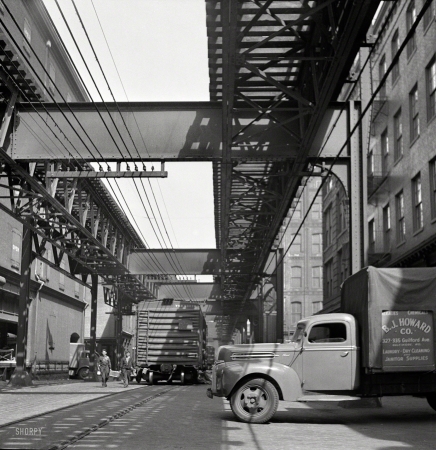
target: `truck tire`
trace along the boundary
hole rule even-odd
[[[274,385],[266,379],[260,378],[256,378],[248,381],[235,390],[230,399],[231,408],[236,417],[241,421],[249,423],[255,423],[260,424],[269,421],[275,413],[278,407],[279,398],[278,393]]]
[[[137,372],[136,378],[136,382],[139,384],[141,383],[142,379],[142,370],[141,370]]]
[[[430,393],[432,394],[428,394],[426,398],[427,398],[427,401],[431,408],[434,408],[432,409],[436,410],[436,393]]]
[[[85,367],[84,367],[80,369],[78,373],[78,377],[83,380],[87,379],[89,375],[89,368]]]

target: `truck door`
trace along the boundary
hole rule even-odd
[[[337,321],[333,322],[318,322],[308,327],[304,335],[304,339],[302,356],[303,372],[303,389],[308,390],[351,390],[353,386],[352,378],[354,359],[351,337],[350,326],[348,322]]]

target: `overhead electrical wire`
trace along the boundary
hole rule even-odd
[[[80,79],[85,89],[100,117],[120,154],[122,159],[128,164],[128,162],[125,158],[123,153],[116,142],[92,97],[92,96],[84,81],[70,56],[71,62],[75,68]],[[68,29],[87,69],[100,97],[103,98],[95,80],[91,73],[88,66],[78,45],[62,11],[58,3],[56,2],[61,14]],[[130,209],[119,186],[116,180],[117,187],[121,196],[122,196],[124,203],[128,209],[132,218],[134,221],[145,243],[147,242]],[[123,142],[130,157],[133,158],[119,131],[117,126],[109,112],[106,103],[103,102],[116,130],[117,130]],[[120,202],[116,193],[109,181],[108,184],[112,191],[115,198],[122,209],[123,209],[122,202]],[[53,26],[58,34],[58,36],[64,47],[64,50],[69,54],[67,49],[61,37],[57,31],[56,25],[52,22]],[[155,264],[159,265],[159,261],[155,261]],[[162,272],[166,271],[161,267]],[[97,55],[95,55],[96,59]]]
[[[61,133],[74,149],[82,160],[79,162],[60,140],[58,136],[48,127],[59,141],[70,154],[70,159],[72,159],[81,165],[84,163],[87,164],[83,157],[68,138],[46,108],[43,102],[39,99],[39,103],[43,106],[43,108]],[[0,17],[0,22],[3,28],[20,51],[22,56],[25,60],[29,68],[31,68],[34,74],[41,84],[45,85],[34,66],[28,59],[17,43],[11,32]],[[47,91],[54,104],[55,104],[70,126],[75,132],[84,146],[89,152],[93,158],[98,160],[77,132],[68,118],[67,118],[52,94],[49,89]],[[43,70],[65,103],[65,99],[36,53],[31,44],[30,47],[32,51]],[[18,25],[16,20],[6,5],[5,7],[16,26],[22,35],[24,39],[26,39],[24,33]],[[94,146],[101,157],[103,157],[93,142],[84,129],[84,131],[88,138]],[[83,128],[74,113],[67,103],[68,107],[78,123]],[[28,99],[24,92],[19,87],[15,82],[15,84],[19,91]],[[34,106],[30,103],[35,111],[41,116]],[[11,63],[13,64],[11,57],[10,59]],[[26,82],[30,89],[30,87],[27,81]]]
[[[145,166],[140,154],[121,112],[119,108],[112,90],[102,68],[94,49],[93,48],[94,55],[102,72],[110,93],[116,105],[124,125],[135,148],[143,166]],[[110,48],[105,34],[93,2],[92,2],[94,10],[107,46],[122,86],[127,99],[128,97]],[[152,194],[159,213],[160,218],[165,230],[168,240],[173,251],[174,249],[164,221],[150,181],[149,182]],[[72,0],[76,13],[78,16],[82,26],[89,41],[90,39],[75,3],[74,0]],[[133,116],[143,142],[144,148],[149,155],[148,150],[138,123],[133,112]],[[153,215],[157,223],[156,217],[144,186],[143,185],[144,192]],[[183,268],[178,259],[176,253],[175,255],[176,259],[183,274]],[[163,241],[166,245],[164,237],[159,226],[159,231]],[[155,233],[162,248],[164,248],[158,237],[156,231]],[[143,205],[145,210],[146,210],[144,203]],[[138,195],[141,197],[138,190]]]
[[[94,48],[90,40],[89,34],[87,33],[86,28],[78,10],[75,4],[74,0],[72,2],[81,25],[84,31],[89,44],[93,52],[95,58],[106,82],[113,99],[117,106],[118,111],[121,117],[131,139],[133,144],[137,151],[139,157],[141,158],[140,154],[133,139],[125,121],[119,108],[104,72]],[[83,61],[96,88],[105,106],[106,106],[104,99],[99,90],[86,62],[83,57],[83,55],[78,46],[64,15],[61,10],[57,0],[55,1],[61,13],[65,23],[81,56]],[[115,127],[125,147],[128,152],[131,159],[133,159],[132,155],[128,149],[126,144],[115,122],[111,116],[110,116]],[[174,261],[172,260],[171,255],[165,255],[173,269],[177,272],[173,264]],[[152,222],[151,224],[159,243],[163,249],[163,246],[160,240]],[[147,198],[148,202],[154,216],[154,213],[150,201],[148,200],[148,196],[144,188],[144,192]],[[163,235],[156,221],[157,226],[161,236],[164,242]],[[138,190],[136,183],[134,183],[139,196],[142,199]],[[122,196],[122,193],[119,186],[116,181],[117,186]],[[134,217],[130,210],[130,207],[129,212],[131,213],[132,217]],[[118,147],[117,145],[118,150],[122,153]],[[136,224],[139,229],[135,219],[135,224]],[[114,141],[115,145],[117,143]],[[123,198],[124,202],[126,200]],[[143,204],[145,210],[145,205]]]

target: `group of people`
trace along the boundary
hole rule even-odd
[[[99,358],[98,363],[98,371],[101,373],[102,387],[107,387],[107,381],[109,377],[111,368],[111,362],[106,350],[102,350],[102,354]],[[121,378],[123,382],[123,387],[128,387],[133,366],[133,361],[129,351],[126,351],[125,355],[121,360],[120,366],[121,372]]]

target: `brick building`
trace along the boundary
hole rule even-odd
[[[316,194],[321,182],[320,177],[312,177],[307,180],[307,184],[294,208],[289,212],[292,217],[287,218],[282,228],[283,236],[281,246],[286,252],[283,263],[284,267],[284,340],[288,339],[294,332],[296,324],[301,318],[315,313],[322,309],[322,290],[323,282],[322,259],[322,207],[321,196]],[[308,213],[303,226],[300,226],[306,214]],[[310,205],[315,196],[314,204]]]
[[[55,30],[42,0],[5,0],[0,6],[0,17],[4,25],[0,29],[0,57],[2,61],[0,72],[0,100],[2,116],[8,102],[8,89],[11,85],[19,88],[19,101],[74,102],[89,101],[88,96]],[[36,369],[46,373],[52,370],[67,372],[70,342],[82,342],[90,336],[90,311],[87,307],[90,301],[90,290],[82,280],[71,275],[68,258],[64,256],[57,268],[51,246],[47,246],[44,256],[46,262],[37,258],[32,262],[29,306],[29,314],[26,365],[33,364]],[[14,348],[17,334],[23,226],[7,212],[9,199],[8,179],[6,173],[1,173],[0,202],[4,208],[0,209],[0,275],[6,281],[0,289],[0,349]],[[117,326],[112,307],[105,305],[102,286],[98,288],[97,351],[106,346],[111,357],[115,358],[116,335],[123,332],[123,345],[128,347],[134,331],[134,321],[131,315],[123,317],[122,324]],[[33,127],[15,115],[12,122],[15,127]],[[3,147],[10,153],[15,143],[13,137],[9,134]],[[101,185],[107,199],[111,198],[109,192]]]
[[[421,10],[425,2],[421,0],[384,2],[373,24],[368,41],[374,44],[371,52],[369,78],[361,77],[355,85],[351,83],[344,87],[340,99],[360,100],[363,84],[369,85],[371,94],[377,90],[381,80],[385,79],[368,113],[369,117],[368,146],[362,149],[366,157],[366,183],[367,196],[365,202],[367,237],[364,247],[364,265],[373,265],[379,267],[423,267],[436,265],[436,138],[436,39],[435,6],[433,1],[425,12]],[[340,210],[341,183],[332,177],[323,189],[324,239],[324,306],[326,311],[333,311],[339,308],[340,285],[346,275],[350,275],[349,254],[349,225],[346,212]],[[362,56],[356,63],[353,72],[359,73],[363,60]],[[418,17],[422,18],[415,29],[413,25]]]

